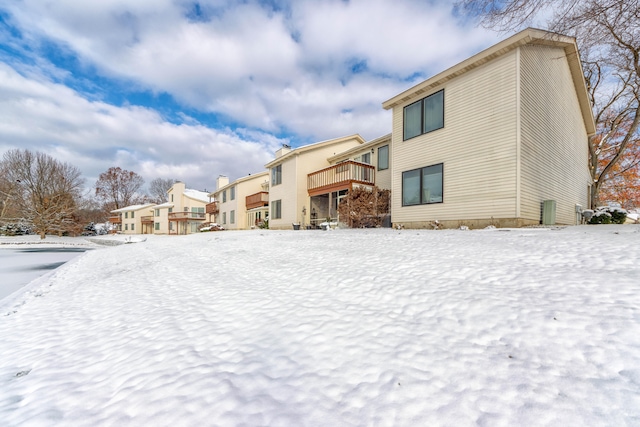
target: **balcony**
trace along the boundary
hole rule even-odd
[[[121,224],[122,220],[120,216],[113,216],[108,218],[108,222],[112,224]]]
[[[218,203],[216,202],[210,202],[212,203],[208,203],[205,207],[205,210],[206,214],[211,214],[215,215],[219,213]]]
[[[154,216],[141,216],[141,220],[142,224],[153,224],[154,222]]]
[[[268,206],[269,197],[269,193],[265,191],[262,191],[251,195],[246,196],[246,209],[248,210],[259,207]]]
[[[375,185],[375,167],[367,164],[353,161],[345,161],[312,173],[308,174],[307,181],[307,187],[309,196],[315,196],[332,192],[353,188],[353,184],[360,184],[370,186]]]
[[[192,220],[205,221],[205,212],[174,212],[168,214],[169,221],[185,221]]]

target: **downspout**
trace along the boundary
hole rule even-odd
[[[516,48],[516,172],[516,206],[515,213],[518,220],[521,216],[521,83],[521,47]]]

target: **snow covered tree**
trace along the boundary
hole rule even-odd
[[[61,234],[72,229],[75,223],[75,213],[82,189],[84,181],[79,170],[74,166],[58,161],[45,153],[14,149],[5,153],[2,160],[6,180],[16,184],[12,197],[20,216],[32,224],[36,232],[44,239],[47,233],[53,233]]]
[[[593,181],[591,191],[591,207],[595,209],[607,196],[608,181],[616,181],[615,188],[629,188],[637,194],[638,180],[627,181],[621,170],[632,170],[634,161],[629,161],[629,156],[634,156],[632,147],[638,144],[640,119],[640,0],[458,0],[458,12],[465,12],[480,18],[483,26],[505,32],[511,32],[528,25],[543,26],[551,31],[576,37],[579,48],[597,127],[597,134],[588,140],[590,174]]]

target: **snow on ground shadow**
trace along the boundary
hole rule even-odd
[[[250,426],[583,425],[640,425],[640,226],[589,226],[550,230],[540,229],[459,231],[374,230],[218,232],[186,236],[151,236],[145,241],[87,252],[29,286],[21,296],[0,304],[0,417],[6,425],[183,425]]]

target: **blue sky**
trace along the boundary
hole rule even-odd
[[[214,190],[215,178],[222,173],[232,179],[261,171],[281,143],[297,146],[356,133],[369,140],[390,132],[392,116],[380,106],[389,98],[498,41],[500,35],[477,27],[472,22],[455,18],[450,1],[380,0],[326,0],[270,1],[103,0],[89,3],[75,0],[0,0],[0,154],[15,147],[42,151],[80,168],[90,189],[100,173],[115,165],[138,173],[148,182],[157,177],[184,180],[190,188]]]

